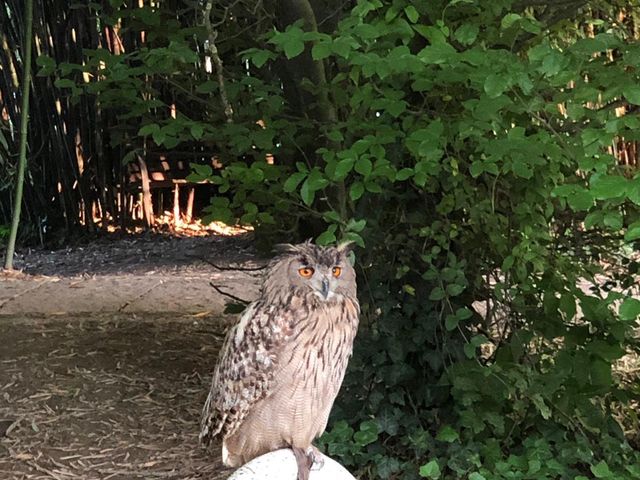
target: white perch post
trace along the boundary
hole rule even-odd
[[[296,480],[298,471],[297,463],[293,452],[289,449],[281,449],[263,455],[254,459],[241,467],[230,476],[227,480]],[[311,470],[309,480],[356,480],[344,467],[334,460],[323,454],[324,462],[322,466],[314,465]]]

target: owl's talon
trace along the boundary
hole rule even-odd
[[[297,480],[309,480],[309,475],[313,464],[313,460],[311,456],[302,449],[297,447],[290,447],[293,452],[298,466],[298,471]]]
[[[324,465],[325,461],[324,456],[320,450],[316,447],[312,445],[307,451],[307,455],[311,463],[311,467],[310,470],[314,471],[318,471],[322,469]]]

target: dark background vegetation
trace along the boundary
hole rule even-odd
[[[637,241],[640,237],[640,181],[637,168],[640,92],[640,6],[637,1],[537,0],[333,1],[293,0],[177,1],[160,2],[36,0],[34,33],[37,74],[31,81],[32,105],[22,241],[56,243],[128,222],[127,167],[133,161],[163,152],[192,161],[190,181],[208,181],[215,195],[204,211],[206,218],[254,225],[258,246],[314,236],[319,243],[354,240],[363,317],[357,348],[330,426],[320,444],[364,478],[523,479],[640,479],[637,365],[631,368],[638,352]],[[0,12],[2,51],[0,58],[0,225],[9,223],[21,94],[22,1],[7,0]]]

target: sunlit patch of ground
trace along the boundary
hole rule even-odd
[[[184,236],[206,236],[214,234],[224,236],[234,236],[243,235],[254,230],[250,225],[228,225],[222,222],[215,221],[210,223],[205,223],[200,219],[193,219],[188,222],[181,220],[175,223],[173,214],[166,212],[164,214],[155,217],[154,230],[162,232],[169,232],[175,235]],[[139,234],[143,233],[148,230],[143,225],[127,227],[128,233]],[[122,231],[119,226],[111,224],[107,226],[107,232],[114,233]]]
[[[5,479],[168,479],[218,479],[229,474],[220,468],[218,448],[206,452],[199,448],[197,440],[199,416],[209,386],[210,376],[223,335],[224,324],[216,319],[187,316],[176,318],[141,317],[130,315],[111,315],[106,317],[49,319],[3,319],[0,325],[0,478]]]

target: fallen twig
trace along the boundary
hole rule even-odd
[[[247,305],[251,302],[249,301],[241,298],[227,292],[223,291],[220,287],[216,285],[212,282],[209,282],[210,286],[216,290],[217,292],[234,300],[242,304]]]

